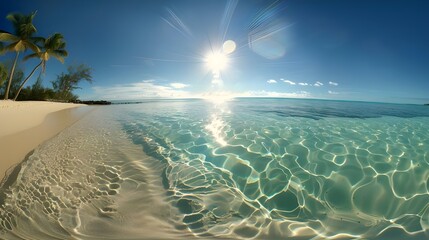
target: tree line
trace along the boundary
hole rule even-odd
[[[68,66],[66,73],[62,73],[57,76],[56,80],[51,81],[52,88],[43,87],[41,75],[45,73],[48,60],[53,58],[63,63],[68,54],[66,47],[66,43],[61,33],[55,33],[47,37],[47,38],[36,36],[37,30],[33,23],[36,12],[27,15],[16,13],[8,14],[6,18],[12,23],[13,31],[10,32],[0,29],[0,55],[10,53],[14,53],[13,63],[8,67],[4,64],[0,62],[0,95],[3,99],[24,100],[42,100],[55,99],[65,101],[75,101],[78,97],[73,92],[78,86],[79,82],[84,81],[92,82],[92,69],[84,64]],[[19,68],[19,64],[23,61],[34,58],[39,59],[38,63],[26,77],[23,71]],[[24,87],[28,81],[39,70],[38,80],[31,86]],[[28,52],[24,57],[20,56]]]

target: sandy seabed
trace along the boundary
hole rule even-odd
[[[60,131],[76,122],[80,118],[92,108],[81,104],[63,103],[59,103],[40,101],[25,101],[25,102],[5,100],[0,100],[0,107],[0,179],[4,181],[4,177],[18,164],[22,161],[29,152],[45,141],[59,133]]]
[[[220,104],[198,100],[149,100],[140,104],[99,107],[72,125],[36,147],[33,152],[14,168],[0,191],[0,239],[191,239],[195,237],[202,239],[328,239],[414,240],[429,239],[429,147],[429,111],[423,106],[327,101],[276,99],[238,99]],[[43,122],[50,130],[54,127],[49,115]]]

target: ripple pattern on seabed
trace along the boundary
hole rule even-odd
[[[315,239],[423,239],[428,238],[429,224],[429,124],[426,117],[382,117],[372,118],[324,117],[317,118],[291,117],[277,111],[254,111],[264,107],[247,108],[237,104],[219,104],[180,101],[105,108],[98,111],[98,117],[86,118],[38,148],[23,165],[16,181],[6,192],[5,202],[0,208],[0,237],[7,239],[137,239],[168,239],[189,238],[193,235],[204,238]],[[119,120],[121,127],[111,123],[111,119]],[[300,109],[299,115],[312,115]],[[125,138],[130,138],[135,145],[128,143]]]
[[[143,145],[146,152],[166,163],[165,180],[173,204],[179,208],[183,215],[183,221],[195,234],[242,238],[278,238],[287,236],[325,238],[418,239],[425,238],[429,230],[429,126],[426,118],[410,118],[386,117],[366,119],[330,118],[317,120],[305,118],[286,118],[275,115],[245,113],[233,114],[226,107],[218,106],[211,118],[203,119],[208,113],[161,114],[141,112],[133,116],[140,121],[123,123],[135,142]]]
[[[190,239],[192,234],[174,228],[174,218],[169,217],[177,215],[175,209],[171,208],[165,200],[165,194],[159,176],[159,162],[148,159],[146,155],[142,155],[141,147],[136,146],[131,143],[118,124],[112,124],[113,114],[109,110],[107,116],[100,110],[87,117],[36,149],[24,163],[14,183],[1,189],[5,197],[0,208],[0,239],[140,239],[174,239],[181,238]]]

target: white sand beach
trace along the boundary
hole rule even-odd
[[[40,144],[58,134],[60,131],[76,122],[80,118],[92,108],[82,104],[62,103],[32,101],[18,102],[6,100],[0,100],[0,182],[4,177],[6,172],[11,169],[23,160],[28,153]]]

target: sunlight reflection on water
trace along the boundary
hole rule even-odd
[[[141,104],[102,108],[36,150],[6,194],[5,204],[0,207],[0,237],[7,239],[26,238],[45,239],[49,235],[61,239],[77,238],[82,239],[133,239],[154,238],[173,239],[193,237],[246,239],[250,238],[267,239],[410,239],[420,240],[428,237],[429,201],[429,126],[427,109],[422,106],[326,101],[273,99],[239,99],[218,101],[196,100],[172,100],[148,101]]]
[[[228,143],[225,141],[226,133],[225,135],[227,125],[223,119],[223,115],[227,114],[231,114],[231,112],[228,108],[228,103],[231,99],[226,98],[222,97],[217,97],[219,98],[216,98],[206,99],[214,104],[213,105],[211,119],[210,123],[205,126],[205,129],[209,130],[211,133],[216,142],[217,142],[221,145],[224,146]]]
[[[212,120],[205,128],[211,132],[216,141],[217,142],[223,146],[227,144],[227,143],[224,139],[224,134],[223,129],[225,126],[225,122],[216,115],[214,113],[212,116]]]

